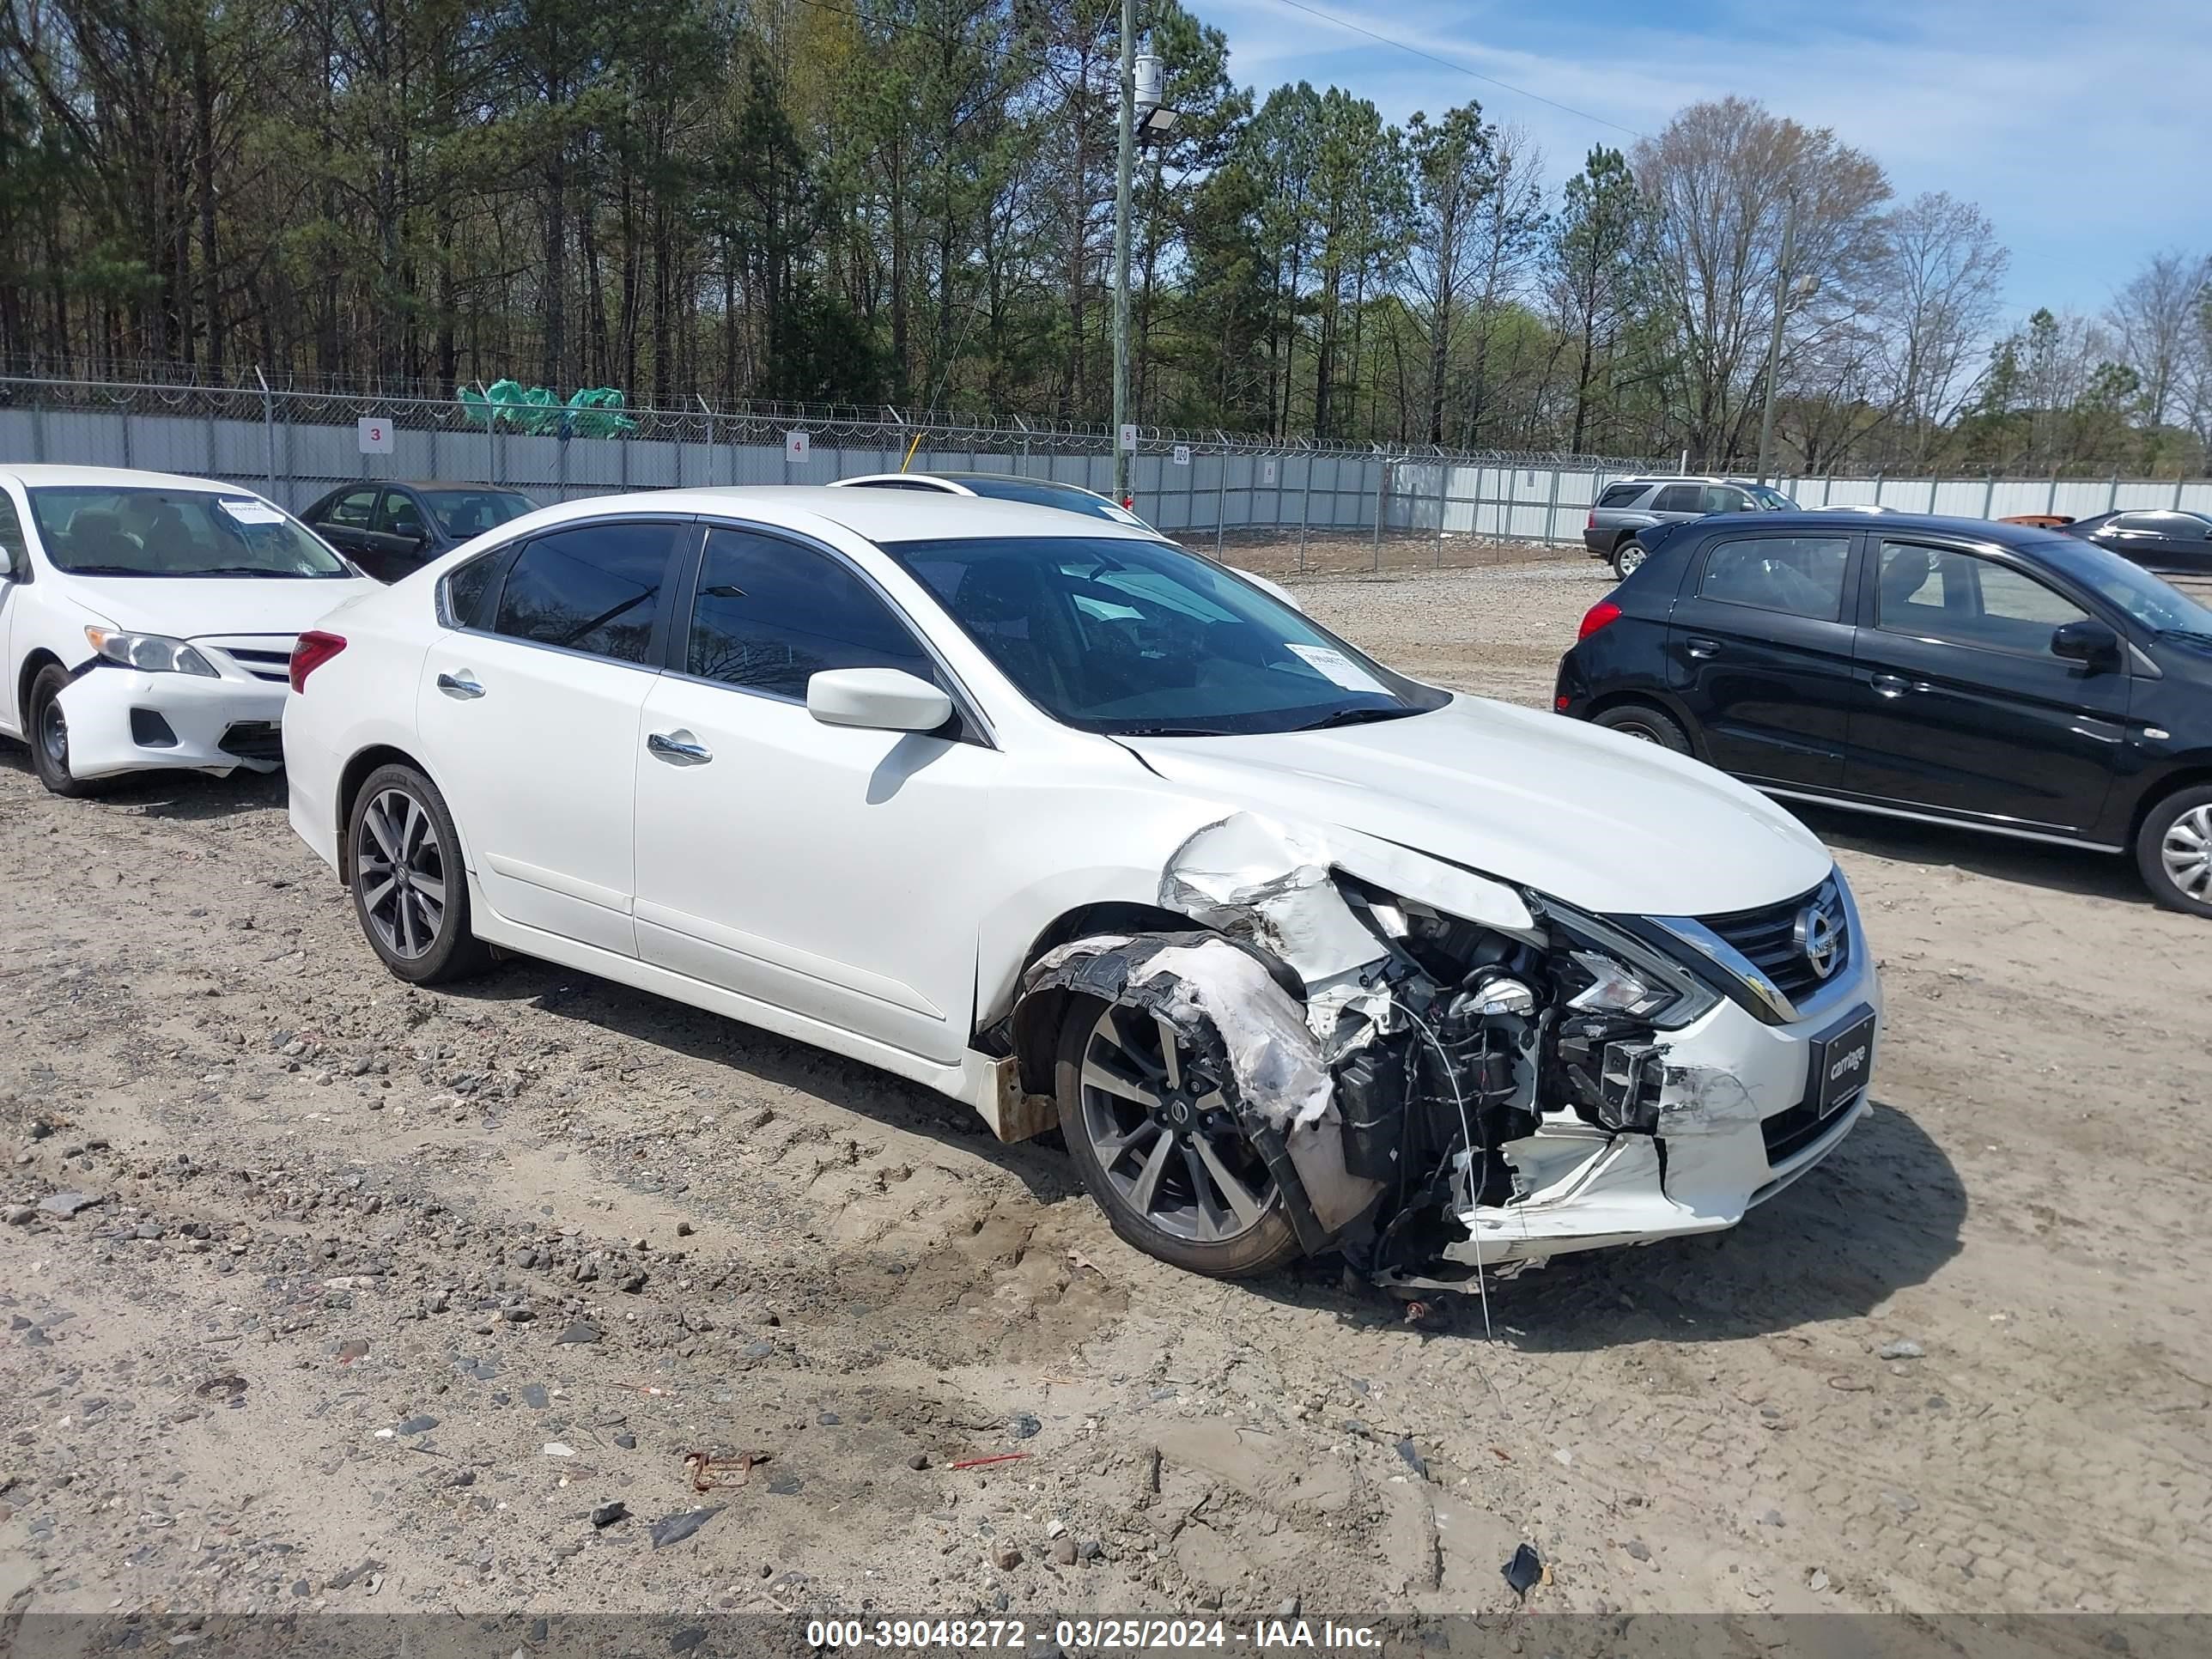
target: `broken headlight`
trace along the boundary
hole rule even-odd
[[[1567,1007],[1574,1011],[1643,1021],[1660,1030],[1678,1030],[1692,1024],[1719,1003],[1719,996],[1682,968],[1631,936],[1598,920],[1547,902],[1545,910],[1565,937],[1566,948],[1555,961]]]

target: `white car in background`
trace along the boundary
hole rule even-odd
[[[283,728],[293,827],[349,888],[368,946],[402,980],[430,984],[485,969],[494,945],[599,975],[854,1057],[972,1104],[1006,1140],[1059,1127],[1082,1178],[1124,1238],[1171,1263],[1234,1276],[1334,1246],[1380,1279],[1447,1285],[1553,1253],[1724,1228],[1826,1157],[1868,1109],[1881,995],[1849,890],[1823,846],[1781,808],[1712,769],[1615,733],[1418,684],[1370,659],[1255,586],[1136,526],[1007,502],[851,488],[758,488],[608,496],[540,510],[331,614],[300,638]]]
[[[281,508],[246,489],[209,480],[108,468],[26,465],[0,469],[0,733],[27,742],[39,780],[56,794],[79,794],[97,780],[141,769],[272,770],[282,761],[279,734],[291,648],[301,630],[337,603],[376,586]]]

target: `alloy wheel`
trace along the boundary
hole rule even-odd
[[[436,943],[446,915],[447,865],[433,816],[423,804],[404,789],[388,788],[374,797],[364,814],[356,850],[356,886],[362,911],[380,942],[394,956],[410,960],[424,957]]]
[[[2179,890],[2198,902],[2212,899],[2212,802],[2185,811],[2167,825],[2160,843],[2160,859],[2166,874]]]
[[[1104,1009],[1085,1042],[1081,1077],[1081,1117],[1084,1131],[1111,1188],[1147,1225],[1174,1238],[1212,1245],[1238,1239],[1261,1224],[1278,1201],[1277,1186],[1263,1162],[1243,1133],[1218,1084],[1192,1066],[1193,1054],[1166,1019],[1116,1005]]]
[[[1620,550],[1616,556],[1616,568],[1623,579],[1639,568],[1649,555],[1640,544],[1632,543]]]

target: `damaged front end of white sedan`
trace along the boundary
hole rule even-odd
[[[1009,1036],[1026,1089],[1054,1095],[1086,1182],[1125,1236],[1171,1261],[1232,1275],[1332,1249],[1381,1283],[1459,1289],[1562,1253],[1725,1229],[1828,1156],[1864,1113],[1881,1020],[1880,990],[1848,885],[1834,868],[1814,889],[1750,911],[1697,918],[1589,914],[1532,890],[1357,831],[1302,836],[1267,817],[1240,811],[1191,836],[1163,871],[1158,908],[1190,920],[1190,928],[1104,933],[1049,950],[1024,975]]]

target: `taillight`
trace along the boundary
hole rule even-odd
[[[1586,529],[1595,529],[1596,526],[1596,518],[1594,507],[1589,512],[1586,520]]]
[[[302,693],[308,678],[316,669],[333,658],[345,648],[347,642],[343,637],[325,632],[311,630],[298,635],[289,661],[289,685],[294,693]]]
[[[1620,607],[1609,599],[1599,601],[1588,611],[1581,622],[1577,635],[1578,641],[1584,640],[1620,617],[1623,613]]]

